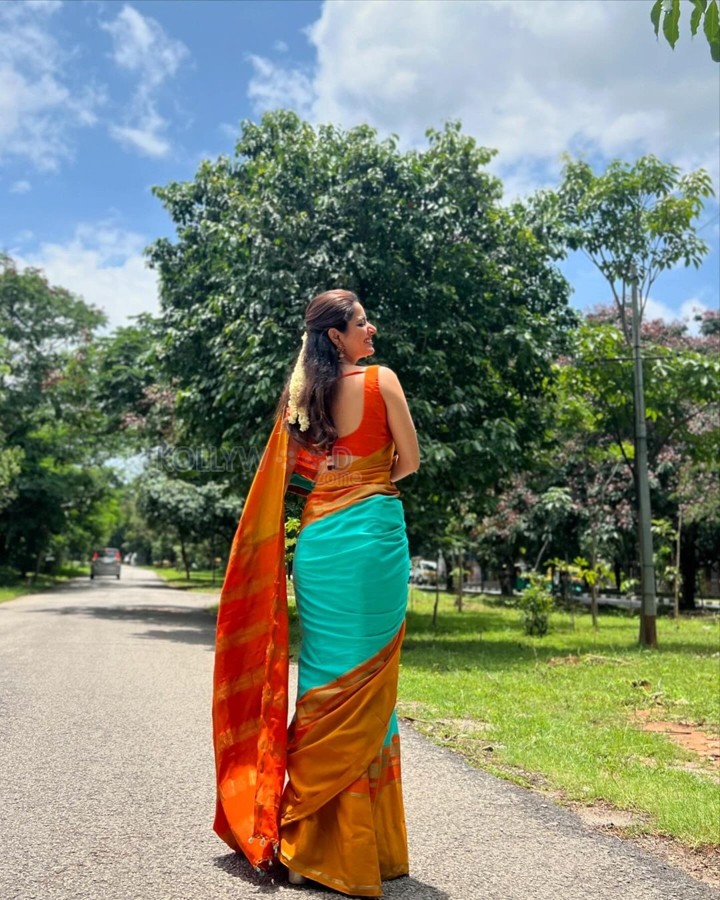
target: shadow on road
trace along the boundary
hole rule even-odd
[[[204,645],[210,650],[214,649],[215,635],[215,616],[208,610],[174,606],[64,606],[53,610],[44,609],[31,611],[46,613],[51,612],[60,616],[76,615],[125,622],[135,622],[147,626],[146,630],[136,633],[136,637],[147,639],[161,639],[189,644]]]
[[[266,875],[257,874],[242,854],[233,853],[215,858],[215,865],[230,875],[254,886],[258,893],[274,893],[289,886],[285,868],[277,865]],[[386,898],[396,897],[400,900],[404,898],[415,900],[450,900],[450,895],[445,892],[410,877],[403,877],[390,882],[383,882],[383,891]],[[323,893],[330,897],[341,897],[342,895],[314,882],[311,886],[313,893]],[[293,888],[293,893],[298,889]],[[307,887],[301,890],[307,891]]]
[[[267,874],[258,874],[241,853],[231,853],[214,858],[215,866],[221,869],[228,874],[254,886],[258,893],[276,893],[283,885],[287,885],[287,878],[277,870],[273,869]]]

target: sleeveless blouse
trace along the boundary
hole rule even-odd
[[[363,408],[361,422],[354,431],[337,439],[331,451],[320,458],[313,486],[307,498],[301,521],[301,527],[373,495],[399,496],[399,489],[389,480],[395,449],[387,419],[387,412],[379,384],[379,366],[373,365],[364,369]],[[348,377],[360,377],[362,373],[349,373]]]

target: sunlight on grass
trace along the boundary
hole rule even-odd
[[[710,760],[674,745],[666,735],[643,731],[635,711],[644,711],[649,720],[690,722],[712,733],[720,722],[720,616],[659,620],[660,648],[652,652],[637,646],[638,619],[628,614],[602,613],[600,631],[594,633],[588,612],[576,612],[574,624],[567,613],[553,612],[550,632],[544,639],[524,636],[517,611],[497,598],[468,599],[465,612],[458,614],[449,595],[442,596],[437,629],[431,628],[432,597],[414,590],[408,614],[408,629],[402,656],[398,710],[436,741],[459,750],[476,764],[509,777],[561,791],[567,798],[587,802],[601,799],[638,814],[638,830],[670,834],[691,845],[720,844],[720,771]]]
[[[152,566],[152,570],[171,586],[180,589],[203,592],[220,592],[224,576],[224,570],[216,569],[214,573],[209,569],[190,570],[190,577],[188,581],[184,568]]]
[[[22,581],[18,580],[14,584],[0,586],[0,603],[15,599],[27,595],[40,593],[47,590],[72,578],[89,576],[89,565],[77,566],[63,566],[56,575],[40,575],[35,582]]]

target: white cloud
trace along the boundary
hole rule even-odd
[[[20,157],[39,170],[54,171],[73,154],[72,133],[76,127],[93,125],[97,119],[96,111],[103,101],[103,93],[89,84],[78,90],[71,84],[68,69],[69,56],[65,54],[51,31],[50,17],[62,4],[38,1],[33,3],[0,2],[0,160]]]
[[[249,54],[248,59],[253,66],[254,74],[249,83],[248,94],[257,113],[276,108],[294,108],[300,115],[309,116],[312,112],[312,105],[315,98],[313,83],[308,74],[300,70],[287,69],[276,65],[266,58]]]
[[[119,66],[137,74],[142,77],[142,83],[155,87],[176,73],[179,66],[188,53],[187,47],[180,41],[168,37],[158,22],[152,18],[143,16],[131,6],[125,5],[114,21],[100,26],[111,34],[114,46],[113,58]]]
[[[287,53],[289,49],[288,45],[285,41],[277,40],[273,46],[276,51],[280,53]]]
[[[693,335],[699,335],[699,322],[695,319],[710,309],[705,303],[696,298],[685,300],[680,306],[679,312],[671,308],[666,304],[648,297],[645,305],[644,314],[644,320],[649,321],[662,318],[666,323],[681,322],[686,324],[689,333]]]
[[[164,136],[169,122],[157,111],[157,95],[162,85],[176,74],[182,62],[189,54],[187,47],[180,41],[169,37],[157,21],[140,13],[130,5],[125,4],[113,22],[102,23],[101,27],[110,34],[113,44],[112,58],[118,66],[137,77],[137,85],[123,123],[110,126],[110,133],[113,138],[145,155],[156,157],[164,157],[170,152],[171,144]]]
[[[129,324],[128,317],[143,312],[157,313],[159,306],[156,273],[146,267],[142,250],[148,241],[142,235],[114,227],[106,222],[93,225],[80,225],[67,243],[43,243],[35,252],[11,253],[21,267],[32,266],[43,269],[50,283],[62,286],[83,297],[87,302],[104,310],[108,316],[110,327]]]
[[[10,193],[21,194],[29,192],[33,188],[30,182],[26,180],[18,180],[13,183],[10,187]]]
[[[313,121],[332,121],[348,126],[367,121],[384,133],[397,132],[407,144],[423,144],[425,129],[458,117],[481,144],[501,150],[493,168],[501,173],[511,168],[518,183],[532,180],[534,172],[557,171],[559,154],[568,150],[603,158],[652,152],[688,168],[706,164],[718,180],[718,73],[700,36],[692,43],[686,27],[674,51],[654,37],[645,3],[596,0],[494,0],[449,3],[430,0],[402,3],[390,0],[335,0],[324,4],[320,17],[307,31],[317,53],[313,76],[252,57],[254,71],[248,94],[261,107],[295,105],[302,114],[309,108]],[[531,177],[522,177],[522,168],[530,169]]]

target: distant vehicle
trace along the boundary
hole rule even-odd
[[[121,556],[120,551],[116,548],[104,548],[94,552],[91,561],[91,567],[90,578],[93,579],[97,576],[114,576],[119,580],[121,576]]]
[[[418,584],[436,584],[437,580],[437,563],[433,561],[420,559],[411,567],[410,578],[411,582]]]

